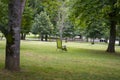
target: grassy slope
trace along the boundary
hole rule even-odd
[[[105,50],[107,46],[102,44],[98,44],[92,45],[88,43],[64,43],[66,44],[68,48],[68,52],[64,52],[57,50],[56,49],[56,43],[52,42],[43,42],[35,41],[37,42],[31,41],[22,41],[21,48],[21,72],[12,72],[14,73],[4,70],[3,71],[4,65],[4,49],[5,43],[4,41],[0,41],[0,80],[119,80],[120,78],[120,54],[114,54],[116,55],[106,53]],[[117,52],[120,52],[119,49],[119,47],[116,48]]]

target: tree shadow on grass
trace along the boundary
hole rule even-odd
[[[110,56],[108,55],[113,56],[119,56],[120,58],[120,52],[110,53],[109,53],[104,50],[91,49],[79,48],[75,48],[77,49],[73,49],[75,50],[73,51],[80,52],[93,55],[107,55]]]

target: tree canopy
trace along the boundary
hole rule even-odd
[[[120,13],[119,15],[120,9],[120,1],[118,0],[93,0],[95,1],[91,0],[75,0],[77,1],[71,0],[71,5],[72,3],[71,10],[72,8],[71,15],[71,16],[75,16],[71,18],[73,19],[72,20],[76,21],[77,19],[77,21],[80,25],[84,23],[86,27],[87,26],[88,26],[92,23],[93,23],[98,20],[105,20],[105,22],[104,23],[109,26],[110,32],[109,40],[109,44],[108,47],[107,52],[115,52],[115,47],[116,31],[116,26],[119,22]]]

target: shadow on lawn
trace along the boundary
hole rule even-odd
[[[118,56],[120,57],[120,52],[110,53],[109,53],[104,50],[99,50],[95,49],[97,50],[93,49],[88,49],[82,48],[78,48],[74,50],[77,52],[83,52],[88,54],[92,54],[95,55],[93,54],[99,55],[103,55],[101,54],[105,55]]]

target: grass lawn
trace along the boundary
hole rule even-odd
[[[63,52],[56,49],[56,43],[54,42],[49,42],[31,41],[22,41],[21,44],[21,71],[19,72],[10,72],[3,69],[4,68],[5,50],[4,52],[5,46],[5,41],[0,41],[0,80],[120,80],[120,48],[118,45],[116,48],[117,54],[110,54],[105,52],[107,45],[105,44],[98,44],[92,45],[89,43],[77,43],[73,42],[63,43],[67,45],[68,49],[68,51],[67,52]]]

